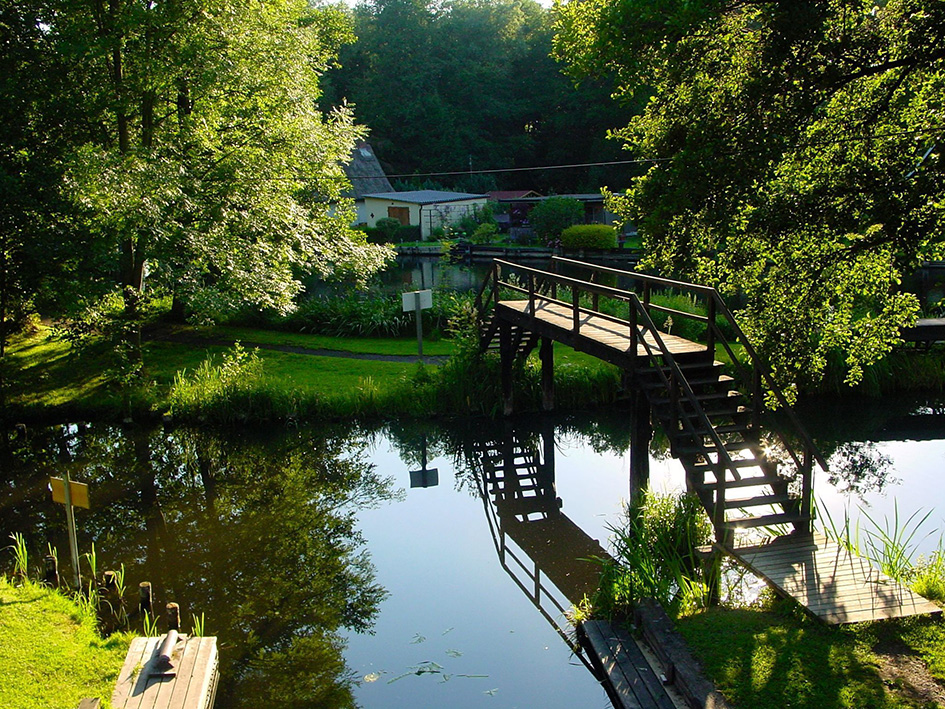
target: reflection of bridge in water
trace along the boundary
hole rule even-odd
[[[634,401],[636,429],[647,430],[650,420],[660,426],[669,440],[670,450],[686,471],[687,487],[697,495],[714,525],[718,549],[725,551],[829,624],[939,612],[938,608],[883,575],[866,574],[864,565],[846,563],[839,545],[813,535],[813,476],[815,463],[826,471],[826,462],[716,289],[557,257],[551,264],[581,272],[581,279],[497,259],[478,296],[482,349],[497,349],[501,360],[501,381],[506,413],[514,410],[513,366],[539,347],[543,404],[548,410],[554,407],[554,346],[556,341],[623,369],[624,386]],[[493,497],[500,526],[499,555],[504,558],[505,535],[514,531],[537,560],[543,555],[539,540],[533,539],[530,514],[566,530],[568,520],[554,508],[553,471],[550,491],[539,492],[540,472],[519,481],[514,449],[500,455],[499,475],[485,476],[483,495]],[[793,527],[791,538],[751,547],[736,533],[751,528],[770,528]],[[660,305],[652,296],[660,290],[684,295],[705,309],[703,314]],[[768,400],[776,402],[789,432],[762,425]],[[574,595],[581,585],[564,576],[560,583]],[[637,457],[645,463],[646,443],[637,436]],[[684,338],[678,334],[684,323],[689,334]]]
[[[575,651],[585,665],[590,666],[574,642],[566,616],[570,607],[580,604],[585,597],[592,597],[599,584],[600,565],[591,559],[609,558],[599,541],[592,538],[562,511],[562,502],[556,491],[553,429],[550,425],[540,433],[531,433],[509,427],[492,439],[478,438],[467,452],[500,563],[506,572],[558,633]]]

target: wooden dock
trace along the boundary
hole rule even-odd
[[[530,329],[582,351],[588,352],[619,366],[630,367],[630,360],[645,359],[648,353],[642,342],[637,343],[636,352],[631,352],[631,335],[629,323],[606,315],[585,310],[579,314],[579,327],[575,328],[573,310],[571,306],[536,296],[534,314],[530,310],[528,300],[503,300],[498,302],[497,309],[507,319],[527,325]],[[705,344],[696,343],[664,332],[661,336],[673,356],[686,355],[707,356]],[[643,333],[642,337],[653,349],[657,344],[649,333]]]
[[[822,535],[781,535],[764,544],[726,549],[741,563],[786,595],[792,597],[809,612],[829,624],[843,624],[923,614],[939,614],[942,609],[911,591],[871,566],[868,561],[851,553]]]
[[[586,621],[578,627],[578,636],[581,644],[585,646],[597,670],[602,674],[604,687],[616,709],[677,709],[677,705],[667,692],[660,677],[656,674],[637,644],[624,629],[603,621]]]
[[[170,667],[163,667],[158,659],[162,637],[138,638],[133,639],[111,699],[112,709],[212,709],[219,679],[216,637],[197,637],[180,635],[173,650]]]

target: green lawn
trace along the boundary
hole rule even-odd
[[[335,337],[320,335],[301,334],[241,327],[218,327],[211,330],[193,330],[196,335],[237,340],[248,346],[252,343],[271,345],[279,345],[360,353],[395,355],[417,355],[417,342],[415,336],[403,338],[355,337]],[[424,339],[423,348],[425,355],[451,355],[455,349],[452,341],[440,339],[436,340]]]
[[[94,617],[60,594],[33,584],[15,588],[5,577],[0,577],[0,646],[3,650],[3,661],[0,665],[0,705],[6,709],[74,709],[83,697],[100,697],[107,706],[130,642],[130,635],[115,634],[105,641],[97,635]]]
[[[789,707],[801,709],[866,708],[886,709],[925,706],[887,688],[877,672],[873,650],[880,642],[893,643],[911,655],[925,661],[934,676],[945,679],[945,624],[935,619],[919,618],[843,627],[829,627],[805,616],[789,602],[780,601],[765,609],[712,609],[678,620],[678,628],[720,691],[738,707]]]

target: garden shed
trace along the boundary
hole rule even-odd
[[[467,214],[471,214],[487,205],[487,195],[433,190],[420,190],[403,192],[387,192],[364,195],[364,222],[370,227],[375,226],[378,220],[384,218],[395,218],[404,226],[420,226],[421,238],[426,241],[434,229],[454,223]]]

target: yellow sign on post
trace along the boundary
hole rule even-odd
[[[71,504],[76,507],[88,509],[90,508],[88,485],[70,480]],[[62,504],[66,504],[65,486],[62,478],[50,477],[50,484],[53,501]]]

